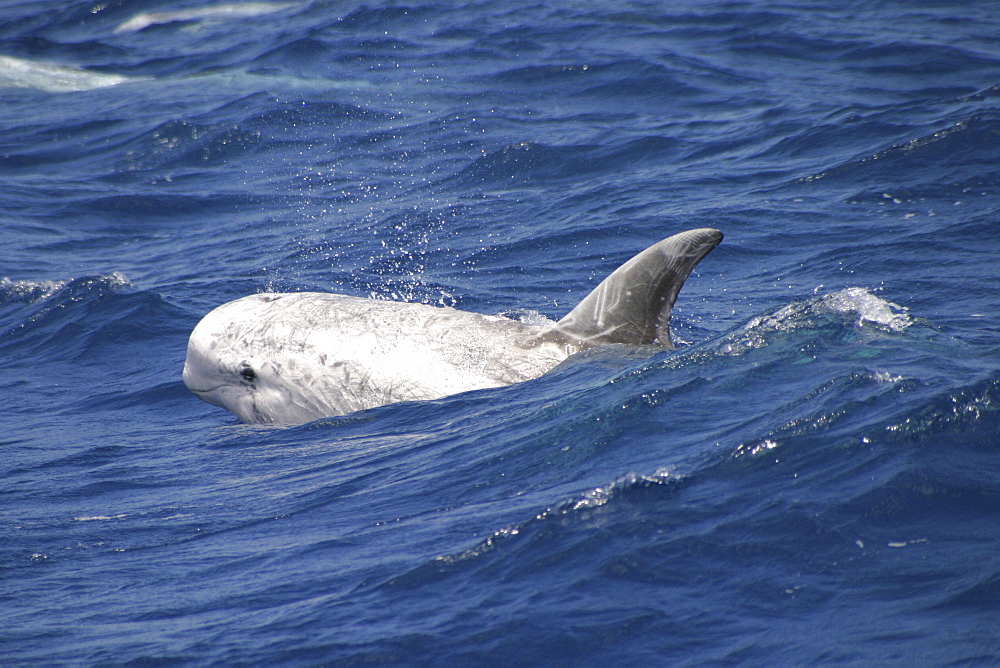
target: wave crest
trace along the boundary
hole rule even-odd
[[[48,300],[68,288],[75,293],[88,291],[96,288],[102,292],[107,289],[114,290],[131,286],[131,282],[122,272],[115,272],[106,276],[95,276],[69,280],[44,280],[40,281],[24,280],[14,280],[8,277],[0,277],[0,304],[11,302],[20,302],[32,304]]]
[[[727,353],[737,354],[766,345],[778,333],[791,333],[801,330],[818,328],[831,320],[861,331],[878,331],[900,333],[909,327],[913,322],[906,308],[883,299],[860,287],[852,287],[818,297],[790,304],[769,313],[754,317],[727,338],[722,350]]]
[[[501,528],[474,546],[459,553],[439,556],[434,560],[440,564],[451,564],[465,561],[485,554],[534,525],[547,523],[555,519],[573,515],[607,505],[633,491],[652,488],[660,488],[677,482],[680,478],[670,470],[665,468],[656,470],[653,474],[647,475],[629,473],[620,477],[605,485],[590,489],[578,496],[572,497],[545,509],[521,524]]]

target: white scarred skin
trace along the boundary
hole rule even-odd
[[[545,328],[498,317],[418,304],[388,302],[324,293],[255,294],[224,305],[209,313],[191,333],[183,381],[200,398],[227,409],[246,422],[299,423],[402,401],[433,399],[470,390],[507,385],[540,376],[581,348],[572,345],[531,339]]]

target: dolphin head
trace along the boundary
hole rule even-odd
[[[268,375],[260,363],[244,355],[228,341],[212,319],[206,318],[196,328],[190,337],[183,372],[183,382],[197,397],[209,403],[229,410],[245,422],[270,422],[259,407],[263,389],[269,385]]]
[[[199,398],[211,404],[227,409],[245,423],[263,423],[288,422],[288,415],[299,417],[298,422],[305,422],[317,417],[315,410],[300,400],[301,392],[284,378],[280,359],[262,340],[254,326],[255,314],[252,305],[244,301],[224,305],[206,315],[193,331],[189,339],[183,371],[183,382]]]

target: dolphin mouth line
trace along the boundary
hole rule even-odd
[[[188,389],[194,394],[199,396],[203,394],[208,394],[216,391],[225,386],[225,383],[208,388],[204,389],[200,388],[197,389],[189,387]]]

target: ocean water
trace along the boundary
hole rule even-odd
[[[1000,17],[994,0],[851,2],[388,2],[318,1],[224,3],[34,0],[0,3],[0,664],[204,665],[731,665],[992,665],[1000,654],[1000,74]],[[282,427],[249,426],[190,395],[180,379],[187,335],[210,308],[253,292],[319,290],[520,317],[559,317],[634,252],[678,231],[709,225],[727,234],[683,288],[672,318],[678,349],[645,355],[612,347],[591,351],[528,383]]]

